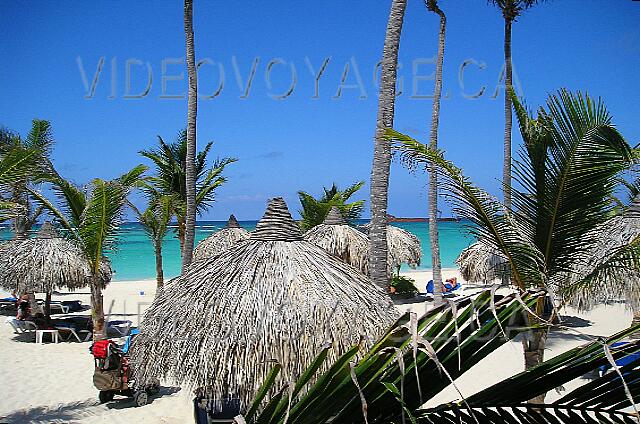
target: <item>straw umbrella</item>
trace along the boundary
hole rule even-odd
[[[353,227],[349,226],[339,210],[334,205],[323,222],[323,223],[312,228],[304,234],[304,239],[320,247],[331,254],[354,266],[368,276],[369,270],[369,261],[370,243],[367,236]]]
[[[387,261],[389,274],[390,276],[395,268],[399,274],[401,264],[405,263],[412,268],[414,268],[420,265],[422,252],[419,238],[410,232],[395,226],[387,225],[387,243],[388,257]],[[369,233],[370,223],[360,227],[367,235]]]
[[[363,344],[370,345],[398,316],[388,295],[376,287],[358,270],[303,239],[299,226],[294,222],[282,197],[270,201],[267,210],[249,239],[214,257],[194,263],[184,274],[171,281],[146,312],[132,351],[133,368],[140,382],[169,378],[176,383],[205,390],[218,409],[227,397],[238,398],[244,412],[276,361],[283,367],[277,378],[279,383],[294,381],[327,343],[332,347],[324,364],[330,364],[349,347],[364,339]]]
[[[0,245],[0,287],[15,293],[47,293],[47,300],[45,314],[49,316],[50,293],[57,288],[65,288],[73,290],[87,286],[90,282],[90,272],[87,262],[84,258],[82,250],[69,240],[59,237],[50,223],[45,223],[35,238],[8,241]],[[101,269],[102,281],[105,285],[111,280],[111,268],[105,260]]]
[[[212,257],[229,248],[239,242],[249,238],[249,232],[240,226],[234,215],[232,213],[223,229],[214,233],[203,240],[198,244],[194,252],[194,260],[198,260]]]
[[[576,261],[577,265],[568,275],[558,277],[566,281],[551,281],[556,286],[566,286],[567,279],[569,288],[576,282],[593,273],[597,269],[605,269],[596,275],[595,282],[586,287],[573,287],[570,294],[569,303],[581,310],[588,310],[599,304],[612,300],[625,299],[626,306],[634,312],[634,322],[640,323],[640,271],[636,262],[633,267],[627,264],[617,263],[604,267],[607,262],[611,262],[612,258],[620,253],[620,249],[629,245],[640,238],[640,194],[624,213],[614,216],[598,227],[589,236],[596,241],[589,250],[582,254],[582,260]]]
[[[509,274],[507,260],[504,256],[493,247],[481,242],[476,242],[462,250],[456,261],[460,269],[461,274],[464,280],[470,282],[488,282],[500,278],[503,282],[508,281]]]

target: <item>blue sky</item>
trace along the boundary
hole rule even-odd
[[[227,172],[229,182],[218,193],[218,201],[204,219],[224,219],[232,212],[241,219],[259,219],[270,196],[285,196],[292,210],[299,208],[296,193],[300,189],[316,194],[334,181],[342,186],[369,179],[377,94],[372,74],[381,52],[390,1],[260,2],[227,2],[195,0],[194,15],[197,60],[208,59],[200,71],[200,92],[209,96],[219,88],[222,68],[224,84],[217,97],[199,102],[198,142],[215,141],[213,154],[240,158]],[[61,174],[81,184],[95,177],[111,178],[144,161],[136,152],[154,145],[157,134],[171,140],[186,123],[186,98],[162,98],[186,93],[186,69],[179,62],[184,56],[182,2],[118,1],[85,2],[3,1],[0,5],[0,50],[5,64],[0,70],[0,124],[25,134],[33,117],[51,120],[56,138],[54,161]],[[527,11],[513,27],[513,51],[516,79],[529,107],[540,105],[549,93],[563,87],[603,97],[619,129],[635,145],[640,139],[640,84],[637,73],[640,68],[640,3],[629,0],[554,0]],[[499,12],[482,0],[439,1],[448,18],[440,142],[447,155],[478,184],[497,194],[502,163],[503,101],[498,79],[502,65],[503,22]],[[438,18],[425,10],[422,1],[409,0],[400,52],[402,91],[396,105],[396,129],[426,141],[431,111],[431,98],[418,98],[433,91],[433,57],[436,51]],[[392,166],[389,212],[398,216],[426,216],[426,174],[412,175],[396,163]],[[91,99],[83,81],[81,67],[90,87],[101,57],[105,59]],[[329,58],[315,97],[315,75],[325,59]],[[246,98],[242,98],[250,71],[257,57],[255,74]],[[349,66],[341,95],[337,96],[347,62]],[[484,94],[476,99],[467,98],[485,86]],[[368,185],[356,197],[368,199]],[[285,99],[272,98],[291,91]],[[514,140],[521,142],[516,130]]]

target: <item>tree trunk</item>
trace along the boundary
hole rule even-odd
[[[525,370],[531,369],[544,361],[544,353],[549,330],[548,328],[543,328],[530,331],[525,333],[522,340],[524,355],[524,360]],[[550,317],[544,317],[545,299],[541,298],[536,303],[536,315],[545,319],[549,319]],[[528,313],[526,314],[528,326],[534,326],[541,323],[537,317]],[[531,399],[528,403],[539,404],[544,403],[546,392]]]
[[[17,212],[16,210],[16,215],[13,219],[13,233],[15,240],[24,240],[28,238],[29,224],[28,226],[29,221],[30,205],[28,196],[25,194],[27,181],[20,181],[13,186],[13,195],[11,201],[21,206]]]
[[[45,303],[44,314],[46,319],[48,320],[50,319],[51,311],[51,302],[52,296],[50,291],[49,290],[46,294]]]
[[[105,318],[104,314],[102,290],[98,276],[92,276],[91,287],[91,302],[92,312],[91,312],[93,324],[93,341],[106,339],[105,326]]]
[[[386,289],[388,283],[387,252],[387,239],[386,235],[388,190],[391,156],[390,142],[385,137],[385,131],[393,127],[394,107],[396,92],[397,62],[400,38],[407,0],[392,0],[384,44],[382,59],[380,88],[374,146],[373,162],[372,166],[370,199],[371,203],[371,224],[369,234],[371,242],[370,261],[370,273],[373,284]]]
[[[156,295],[158,295],[162,290],[164,283],[163,267],[162,248],[162,240],[155,243],[155,256],[156,270],[157,288]]]
[[[184,219],[185,218],[176,217],[178,229],[178,237],[180,245],[180,252],[182,258],[184,250],[185,242],[185,237],[186,225]]]
[[[186,54],[188,78],[188,106],[187,129],[187,152],[185,172],[186,176],[186,204],[185,235],[184,248],[182,254],[182,272],[184,272],[192,260],[195,236],[196,206],[195,166],[196,152],[196,127],[197,105],[197,77],[196,72],[194,38],[192,17],[193,13],[193,0],[185,0],[184,5],[184,25],[186,41]]]
[[[504,203],[507,208],[511,208],[511,146],[512,124],[512,104],[508,91],[512,86],[512,68],[511,45],[511,36],[512,20],[505,17],[504,51],[505,59],[505,120],[504,143],[504,156],[503,173],[504,195]]]
[[[522,341],[523,345],[524,353],[525,370],[531,369],[544,361],[544,354],[548,333],[548,329],[541,329],[526,333]],[[528,403],[539,404],[544,403],[546,393],[544,393],[531,399]]]
[[[437,172],[433,168],[429,173],[429,233],[432,261],[434,289],[434,303],[436,307],[443,303],[442,288],[443,288],[441,262],[439,245],[438,218],[438,189]],[[443,65],[445,42],[446,17],[442,10],[436,4],[433,11],[440,16],[440,24],[438,40],[438,50],[436,64],[434,98],[432,112],[430,139],[429,146],[435,150],[438,145],[438,135],[440,106],[442,87],[442,81]]]
[[[640,311],[634,311],[633,316],[632,323],[631,321],[631,326],[635,326],[640,324]],[[629,337],[632,339],[640,339],[640,332],[635,332]]]

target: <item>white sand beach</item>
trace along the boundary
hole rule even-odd
[[[64,342],[53,344],[36,345],[33,341],[14,334],[10,326],[3,324],[0,328],[0,372],[3,381],[0,385],[0,423],[167,423],[176,424],[193,422],[192,396],[187,389],[181,390],[164,381],[162,391],[147,406],[135,407],[130,399],[123,398],[103,405],[99,404],[96,390],[92,385],[93,359],[89,352],[90,343]],[[521,345],[515,340],[500,348],[459,379],[458,386],[466,397],[523,369]],[[155,281],[112,282],[104,292],[105,308],[112,319],[128,319],[137,325],[140,314],[153,299],[155,291]],[[562,313],[580,332],[595,336],[608,336],[629,326],[631,315],[622,304],[599,307],[587,315],[566,308]],[[588,341],[588,337],[567,331],[552,331],[547,345],[546,358],[552,357]],[[85,290],[79,292],[53,295],[54,300],[79,299],[89,305],[89,292]],[[433,405],[460,397],[451,386],[426,404]],[[422,287],[430,278],[429,271],[412,271],[405,274],[416,279]],[[428,303],[413,303],[398,306],[403,310],[411,309],[419,313],[426,311]],[[449,269],[443,271],[445,277],[459,276],[457,270]],[[558,397],[557,393],[551,392],[549,398]]]

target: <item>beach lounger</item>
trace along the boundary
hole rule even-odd
[[[53,327],[59,331],[61,335],[68,334],[68,335],[65,341],[70,341],[73,337],[79,342],[85,342],[90,341],[92,336],[92,332],[88,330],[84,329],[78,329],[72,324],[62,323],[57,324]]]
[[[60,302],[54,301],[53,300],[50,304],[50,313],[53,314],[68,314],[69,312],[69,307],[65,305]]]
[[[125,337],[129,335],[133,324],[132,321],[126,320],[118,320],[116,321],[109,321],[106,328],[107,336],[114,335],[114,337]]]
[[[621,357],[615,360],[616,365],[620,368],[631,364],[635,362],[640,361],[640,353],[632,353]],[[626,341],[614,342],[610,347],[612,351],[619,350],[630,343]],[[598,370],[600,376],[603,376],[612,368],[611,365],[607,363],[607,364],[600,366]]]
[[[23,333],[32,332],[38,329],[35,323],[31,321],[19,320],[14,317],[6,317],[5,324],[11,325],[13,328],[15,333],[19,334]]]
[[[450,288],[447,288],[447,289],[446,293],[443,288],[443,294],[445,296],[450,294],[455,291],[460,289],[462,287],[460,283],[458,282],[457,281],[456,285]],[[433,294],[434,292],[434,285],[433,280],[430,280],[427,284],[426,288],[428,294]]]

